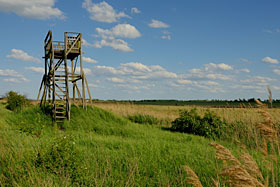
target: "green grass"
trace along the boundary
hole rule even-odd
[[[29,108],[20,113],[8,112],[0,102],[0,186],[62,186],[66,185],[105,186],[186,186],[186,174],[181,166],[188,165],[196,172],[204,186],[213,186],[211,178],[216,178],[220,163],[215,160],[215,149],[208,145],[212,140],[197,136],[163,130],[157,126],[137,124],[99,108],[90,107],[86,110],[73,106],[71,110],[71,121],[58,126],[52,124],[50,116],[46,115],[37,107]],[[260,152],[249,150],[260,165],[265,175],[267,173]],[[237,155],[240,148],[226,142],[218,142],[231,149]]]

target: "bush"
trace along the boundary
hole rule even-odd
[[[26,97],[17,93],[13,91],[9,91],[6,95],[7,101],[7,109],[14,111],[20,111],[18,110],[22,111],[23,107],[24,107],[30,104],[30,103]]]
[[[220,117],[218,117],[215,113],[208,110],[205,113],[203,117],[199,116],[196,109],[192,109],[189,111],[180,111],[180,117],[174,120],[172,123],[171,129],[175,131],[183,132],[197,135],[202,136],[209,138],[214,138],[212,139],[220,138],[223,133],[224,127],[224,125]]]

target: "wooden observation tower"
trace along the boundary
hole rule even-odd
[[[52,31],[50,30],[47,35],[44,41],[44,48],[45,56],[43,57],[45,60],[45,71],[40,87],[38,95],[37,100],[39,100],[42,88],[43,88],[40,104],[45,106],[47,102],[52,106],[52,110],[53,118],[55,122],[60,122],[65,119],[70,120],[70,112],[71,102],[76,103],[82,104],[83,108],[86,109],[86,94],[85,85],[88,92],[89,100],[91,103],[91,97],[88,86],[86,78],[83,70],[82,61],[82,33],[64,32],[64,42],[60,41],[53,41],[52,35]],[[81,91],[80,93],[79,86],[78,82],[82,82],[81,83],[80,87]],[[73,95],[70,99],[70,90]],[[71,85],[73,89],[71,91],[70,89]]]

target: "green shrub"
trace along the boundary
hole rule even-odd
[[[150,115],[135,114],[133,115],[128,115],[127,118],[132,122],[142,124],[148,124],[152,125],[154,124],[159,125],[163,125],[164,123],[168,124],[169,123],[165,120],[159,119]]]
[[[215,139],[216,138],[220,138],[223,133],[224,128],[224,124],[221,119],[221,118],[216,115],[215,113],[208,110],[205,113],[203,117],[199,116],[196,109],[192,109],[189,111],[180,111],[180,117],[176,119],[172,122],[171,130],[188,133]]]
[[[26,97],[17,93],[13,91],[9,91],[6,95],[7,101],[7,109],[14,111],[22,111],[23,107],[24,107],[30,104],[30,103]]]

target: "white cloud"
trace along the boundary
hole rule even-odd
[[[274,69],[273,72],[278,75],[280,75],[280,70],[278,69]]]
[[[275,90],[280,90],[280,86],[273,86],[272,88]]]
[[[164,35],[160,37],[163,39],[171,40],[171,35]]]
[[[125,89],[137,90],[144,89],[149,89],[149,87],[147,86],[140,86],[125,84],[121,84],[117,86]]]
[[[13,12],[20,16],[26,17],[27,18],[44,19],[57,18],[64,19],[65,17],[62,11],[57,8],[54,8],[55,0],[4,0],[0,0],[0,11],[5,12]]]
[[[97,33],[103,38],[112,37],[132,38],[137,38],[141,36],[140,32],[133,26],[129,24],[119,24],[109,30],[107,29],[96,28]]]
[[[274,59],[270,57],[266,57],[262,59],[262,62],[273,64],[278,64],[279,63],[277,59]]]
[[[124,52],[132,52],[133,50],[126,41],[125,41],[121,39],[117,39],[116,37],[125,38],[136,38],[141,36],[141,33],[133,26],[129,24],[119,24],[114,27],[110,29],[106,29],[96,28],[96,30],[98,34],[102,39],[101,41],[98,41],[93,44],[93,47],[97,48],[101,48],[104,46],[111,47],[116,50]]]
[[[241,58],[240,61],[245,63],[252,64],[252,62],[245,58]]]
[[[18,49],[12,49],[11,52],[11,54],[7,55],[7,58],[11,58],[18,59],[18,60],[30,62],[41,63],[41,60],[32,56],[28,55],[27,53],[22,50]]]
[[[211,86],[216,86],[220,85],[220,84],[214,81],[202,81],[199,83],[205,84]]]
[[[18,72],[14,71],[16,70],[8,69],[4,70],[0,69],[0,76],[13,76],[17,77],[18,76]]]
[[[234,78],[230,75],[227,75],[215,72],[217,70],[221,70],[226,71],[233,70],[233,67],[229,65],[223,63],[217,64],[214,63],[204,64],[204,68],[198,69],[194,68],[194,69],[189,70],[189,74],[184,75],[185,78],[203,79],[220,80],[231,80]]]
[[[177,83],[182,84],[192,84],[192,81],[190,80],[177,80]]]
[[[165,23],[158,20],[152,19],[152,22],[149,24],[148,25],[152,28],[166,28],[171,27],[169,25]]]
[[[27,79],[23,76],[23,75],[12,69],[0,69],[0,77],[3,76],[1,77],[6,77],[19,78],[17,79],[20,83],[22,81],[26,82],[29,80]],[[12,78],[6,78],[6,82],[10,79]]]
[[[127,52],[132,52],[133,50],[134,49],[130,48],[127,42],[123,40],[119,39],[111,38],[113,39],[102,39],[102,40],[95,43],[93,47],[100,48],[104,46],[111,47],[116,50],[118,51]]]
[[[13,78],[6,78],[2,80],[5,82],[9,82],[16,83],[20,83],[21,81],[19,79]]]
[[[92,69],[86,68],[83,67],[83,71],[86,75],[90,75],[92,73],[91,70]],[[80,67],[76,67],[76,72],[79,73],[80,73]]]
[[[91,44],[84,39],[82,37],[82,45],[86,46],[87,47],[94,47],[94,44]]]
[[[163,39],[171,40],[171,36],[170,32],[165,30],[166,31],[162,31],[162,32],[164,35],[160,37]]]
[[[160,66],[147,66],[143,64],[136,62],[131,62],[129,63],[125,63],[116,68],[105,66],[96,66],[94,69],[94,74],[110,76],[110,75],[115,77],[115,75],[122,76],[123,80],[128,78],[135,81],[146,80],[170,79],[177,78],[177,74],[175,73],[166,71],[165,69]]]
[[[217,73],[208,73],[210,74],[206,74],[205,77],[213,80],[231,80],[231,77],[223,74]]]
[[[241,72],[250,73],[250,70],[246,68],[241,69],[239,71]]]
[[[229,70],[233,70],[233,67],[227,64],[222,63],[218,64],[212,63],[207,64],[205,66],[205,70],[207,71],[211,70],[210,71],[218,69],[223,70],[227,70],[225,71]]]
[[[123,12],[121,12],[117,13],[113,8],[113,7],[104,1],[99,3],[92,3],[92,1],[90,0],[85,0],[82,5],[82,7],[86,9],[90,14],[90,19],[101,22],[111,23],[116,22],[121,18],[124,17],[131,18]]]
[[[125,82],[125,80],[120,78],[114,77],[112,78],[107,78],[107,80],[108,80],[115,83],[121,83]]]
[[[46,70],[42,67],[25,67],[25,69],[31,70],[35,72],[43,74],[45,71]]]
[[[94,68],[95,72],[99,74],[100,75],[110,75],[114,74],[113,75],[121,73],[122,72],[120,72],[114,68],[113,67],[105,66],[95,66]]]
[[[136,72],[134,71],[147,72],[152,72],[152,70],[147,66],[143,64],[136,62],[132,62],[128,63],[122,64],[121,65],[122,72],[123,71],[127,73]],[[156,68],[153,66],[154,69],[158,69],[158,67]]]
[[[135,7],[133,8],[131,8],[131,13],[138,14],[140,14],[142,12]]]
[[[95,60],[89,57],[83,57],[83,61],[94,64],[98,63],[97,60]]]

